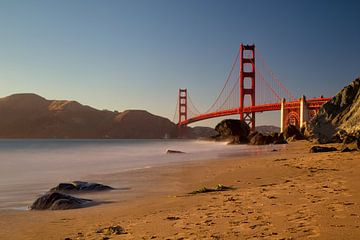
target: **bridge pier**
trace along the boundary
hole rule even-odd
[[[283,132],[285,127],[286,127],[284,121],[285,123],[285,102],[286,102],[285,98],[282,98],[281,101],[281,108],[280,112],[281,110],[280,123],[280,128],[281,128],[280,132]]]
[[[281,101],[281,115],[280,120],[281,132],[283,132],[286,126],[290,124],[290,125],[294,125],[300,128],[304,126],[306,122],[307,122],[312,118],[311,113],[305,96],[303,95],[299,100],[298,104],[291,103],[287,103],[284,97]]]
[[[308,104],[307,104],[305,96],[303,95],[300,100],[300,126],[298,127],[302,128],[305,124],[307,122],[310,120],[309,109]]]

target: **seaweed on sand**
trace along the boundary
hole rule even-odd
[[[210,192],[225,191],[232,190],[235,188],[231,186],[227,186],[220,184],[218,184],[215,188],[211,188],[203,187],[199,189],[189,193],[192,194],[207,193]]]

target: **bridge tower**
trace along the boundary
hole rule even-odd
[[[179,89],[178,100],[178,114],[179,120],[178,118],[178,123],[183,122],[181,121],[186,121],[188,116],[187,113],[188,113],[187,96],[187,89]],[[181,138],[186,138],[188,135],[188,129],[186,125],[181,125],[179,124],[178,127],[178,137]]]
[[[187,89],[179,89],[178,102],[179,102],[178,111],[179,123],[185,120],[187,120]]]
[[[245,120],[250,126],[251,130],[255,130],[255,112],[249,113],[244,113],[243,110],[245,102],[244,101],[246,95],[250,95],[251,106],[255,106],[255,45],[248,45],[240,44],[240,72],[239,76],[240,88],[240,112],[239,110],[241,120]]]

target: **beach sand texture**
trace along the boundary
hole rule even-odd
[[[285,148],[257,155],[242,157],[235,157],[219,160],[195,162],[141,170],[125,174],[113,174],[104,178],[110,178],[114,181],[129,177],[146,179],[146,184],[128,190],[127,197],[121,197],[124,192],[98,194],[97,198],[107,199],[106,203],[83,209],[60,211],[25,211],[1,210],[0,215],[0,239],[108,239],[165,239],[360,239],[360,152],[352,152],[308,153],[312,143],[303,141],[288,144]],[[198,194],[192,195],[188,193],[204,186],[213,187],[218,184],[235,187],[235,190]],[[121,226],[126,233],[118,235],[99,230],[112,226]],[[328,145],[339,147],[335,143]]]

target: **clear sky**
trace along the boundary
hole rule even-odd
[[[124,0],[120,1],[68,0],[57,1],[3,0],[0,5],[0,97],[20,92],[33,92],[50,99],[71,99],[97,108],[122,111],[126,109],[143,109],[172,119],[175,108],[178,87],[187,87],[199,109],[205,110],[214,100],[223,84],[234,56],[241,42],[254,43],[283,84],[297,96],[304,94],[308,96],[333,95],[360,74],[360,1],[287,1],[273,0],[229,1],[195,0],[175,1],[150,1]],[[278,124],[277,113],[259,117],[259,123]]]

